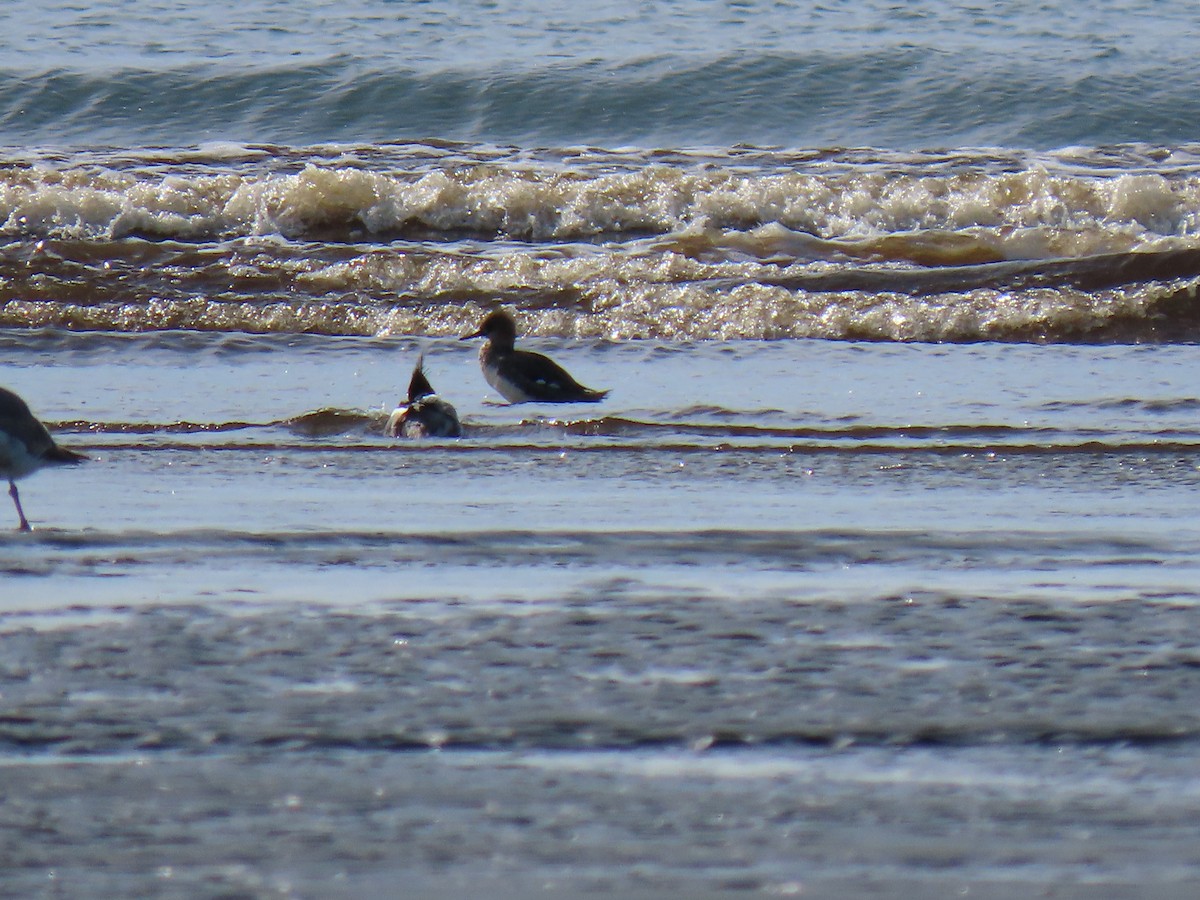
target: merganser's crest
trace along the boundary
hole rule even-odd
[[[423,355],[418,359],[409,384],[407,401],[395,410],[389,418],[385,431],[389,436],[410,438],[437,437],[461,437],[461,427],[456,411],[451,404],[437,396],[423,370]]]
[[[44,425],[34,417],[26,403],[17,394],[0,387],[0,474],[8,479],[9,491],[19,516],[19,531],[32,530],[21,506],[16,480],[31,474],[46,466],[78,463],[88,458],[82,454],[58,446]]]
[[[512,317],[497,309],[484,318],[478,330],[461,338],[467,340],[482,336],[487,338],[479,354],[481,368],[487,382],[511,403],[534,402],[598,402],[608,395],[608,390],[596,390],[583,386],[559,365],[544,355],[515,348],[516,326]]]

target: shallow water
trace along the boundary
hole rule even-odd
[[[17,891],[41,889],[50,870],[60,888],[181,895],[220,890],[291,896],[368,893],[402,874],[418,890],[467,891],[494,881],[517,893],[724,891],[946,895],[968,887],[990,897],[1052,885],[1075,897],[1142,889],[1183,897],[1194,884],[1196,714],[1198,571],[1196,347],[619,342],[532,340],[584,379],[614,390],[602,406],[510,407],[490,399],[469,344],[434,339],[162,334],[120,336],[8,333],[2,338],[13,383],[68,444],[94,457],[84,468],[41,473],[22,484],[33,535],[0,534],[4,587],[5,811]],[[380,426],[421,349],[433,384],[457,404],[468,434],[461,440],[403,443],[382,437]],[[270,831],[250,852],[245,835]]]
[[[1195,714],[1195,606],[1135,601],[1067,604],[909,598],[870,602],[749,597],[736,601],[620,588],[508,605],[411,601],[339,614],[289,602],[271,611],[240,609],[229,593],[213,605],[158,608],[0,635],[4,651],[5,825],[6,889],[15,895],[88,891],[183,896],[233,891],[255,896],[350,896],[404,886],[417,895],[463,894],[494,883],[503,895],[742,893],[891,896],[899,889],[936,897],[970,893],[998,897],[1048,889],[1067,897],[1189,896],[1196,864]]]

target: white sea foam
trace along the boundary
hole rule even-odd
[[[918,168],[899,173],[872,169],[826,172],[817,167],[780,174],[724,168],[648,165],[631,172],[600,173],[543,166],[450,165],[432,172],[411,173],[309,164],[297,172],[243,174],[216,166],[209,172],[78,168],[13,168],[0,173],[0,217],[5,234],[91,239],[142,233],[184,240],[223,239],[275,233],[300,240],[315,233],[386,237],[412,230],[451,236],[468,233],[538,242],[590,239],[643,234],[746,234],[770,226],[801,235],[852,242],[897,235],[967,235],[1005,256],[1050,256],[1081,249],[1099,252],[1194,242],[1200,218],[1200,176],[1137,172],[1115,177],[1053,173],[1036,164],[1020,172],[950,174]]]

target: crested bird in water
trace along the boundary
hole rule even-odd
[[[400,405],[390,416],[385,431],[389,436],[411,438],[434,437],[461,437],[461,427],[456,411],[451,404],[436,395],[423,370],[423,355],[417,361],[410,380],[407,402]]]

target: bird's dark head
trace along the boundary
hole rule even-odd
[[[502,310],[496,310],[487,314],[482,321],[478,330],[461,338],[461,341],[483,336],[497,344],[506,344],[510,345],[515,341],[516,333],[516,326],[512,317],[506,312]]]

